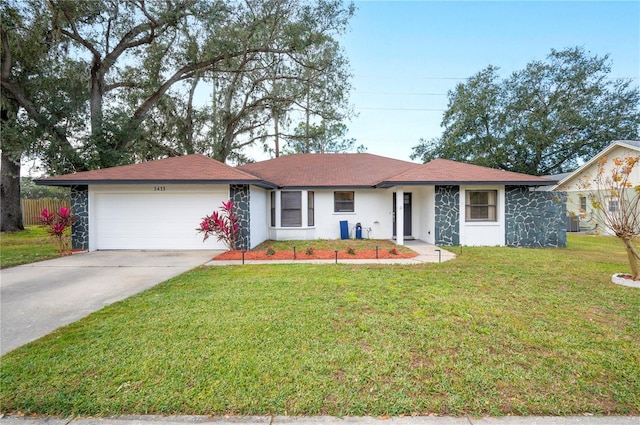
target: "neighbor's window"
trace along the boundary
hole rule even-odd
[[[609,212],[618,212],[620,209],[619,203],[619,199],[615,198],[609,200],[609,204],[608,206]]]
[[[480,191],[466,191],[466,221],[496,221],[497,217],[496,213],[497,207],[497,190],[484,190]]]
[[[301,191],[283,191],[281,194],[281,227],[302,227],[301,200]]]
[[[354,205],[354,191],[340,191],[338,192],[334,192],[334,212],[355,212]]]
[[[309,190],[308,195],[308,226],[314,226],[314,192]]]
[[[587,199],[585,196],[581,196],[579,197],[580,205],[580,212],[582,213],[586,213],[587,209]]]
[[[277,192],[273,191],[270,194],[270,200],[271,204],[270,209],[270,222],[272,227],[276,227],[276,193]]]

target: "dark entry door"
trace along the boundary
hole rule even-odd
[[[411,210],[412,198],[412,193],[404,192],[404,204],[403,208],[404,212],[404,236],[412,236],[412,214]],[[396,225],[396,194],[394,191],[393,196],[393,236],[397,236]]]

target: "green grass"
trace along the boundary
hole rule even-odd
[[[465,248],[455,261],[414,266],[348,265],[269,265],[198,268],[124,301],[109,306],[84,319],[4,356],[0,368],[0,403],[3,411],[61,415],[179,414],[398,415],[402,414],[505,415],[640,414],[640,290],[611,284],[611,273],[627,270],[624,251],[616,239],[570,236],[568,249]]]
[[[60,256],[59,251],[54,239],[49,235],[44,227],[34,227],[26,227],[24,231],[7,233],[3,232],[0,235],[0,268],[5,268],[55,258]]]

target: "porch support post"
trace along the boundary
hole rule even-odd
[[[404,245],[404,192],[399,189],[396,192],[396,214],[395,218],[396,224],[396,245]]]

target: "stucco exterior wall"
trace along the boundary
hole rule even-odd
[[[460,187],[460,194],[459,198],[460,202],[460,244],[470,246],[503,246],[505,242],[505,195],[504,186],[486,186],[464,186]],[[480,190],[497,190],[496,221],[468,221],[466,215],[466,191],[477,191]]]
[[[250,224],[250,231],[251,235],[250,244],[250,250],[269,238],[269,216],[270,212],[269,205],[269,193],[267,190],[254,186],[250,186],[250,197],[251,201],[250,206],[250,215],[251,219]]]
[[[420,187],[418,186],[410,189],[414,193],[413,200],[413,236],[418,239],[434,244],[435,240],[435,186],[428,186]],[[405,189],[409,192],[409,187]]]
[[[335,239],[341,238],[340,221],[348,221],[349,238],[355,238],[355,227],[358,222],[362,225],[362,238],[373,239],[393,239],[393,194],[399,191],[412,194],[412,233],[413,237],[433,243],[435,239],[435,218],[434,209],[435,191],[433,186],[409,186],[384,189],[360,189],[354,190],[354,212],[334,212],[334,191],[352,191],[352,189],[314,189],[314,214],[315,224],[311,226],[307,225],[306,209],[307,191],[302,190],[302,227],[291,227],[269,226],[269,239],[286,240]],[[265,194],[265,214],[268,226],[270,223],[270,194],[268,190]],[[280,218],[278,196],[276,196],[276,224],[280,224]],[[255,217],[252,213],[252,222]]]
[[[270,227],[269,235],[272,239],[289,240],[298,239],[302,240],[315,239],[340,239],[340,221],[348,221],[349,235],[352,239],[355,235],[354,230],[356,223],[361,223],[363,230],[363,237],[375,239],[390,239],[392,235],[392,192],[384,189],[366,189],[354,190],[354,212],[334,212],[334,191],[351,191],[351,189],[338,189],[334,190],[322,189],[314,189],[314,226],[308,226],[305,212],[307,207],[306,196],[307,191],[303,191],[302,197],[303,203],[303,226],[295,228]],[[279,218],[278,210],[277,206],[275,215]]]

